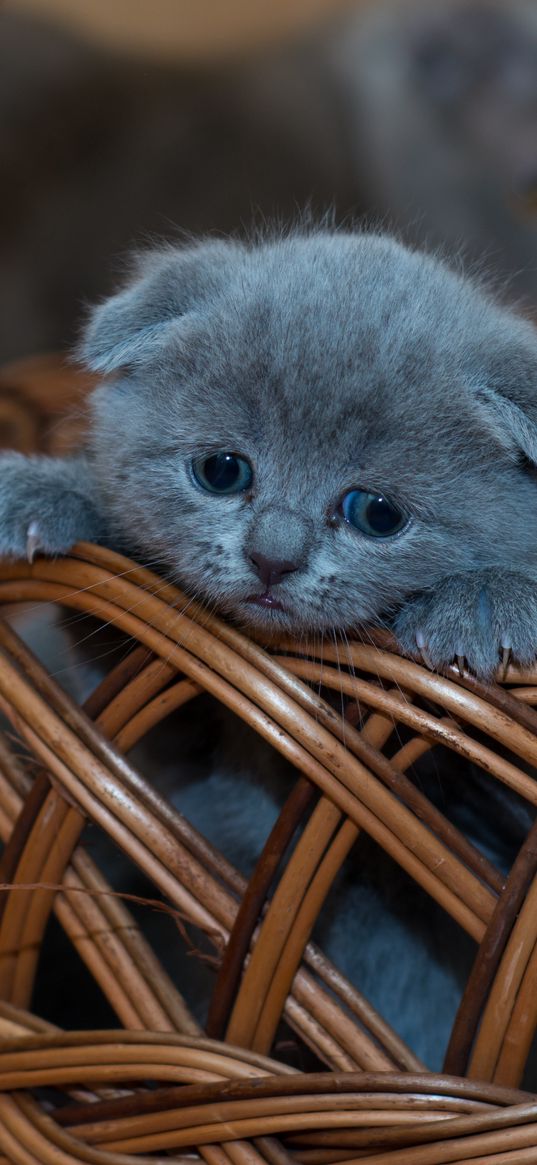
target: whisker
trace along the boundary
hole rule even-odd
[[[24,612],[29,615],[42,609],[44,605],[49,604],[55,606],[61,606],[62,601],[65,604],[69,598],[73,598],[91,591],[102,584],[100,580],[83,587],[69,591],[57,604],[54,600],[47,600],[43,602],[29,603],[24,602]],[[156,559],[146,563],[138,562],[126,570],[110,575],[110,580],[124,578],[130,574],[134,573],[141,568],[150,570],[154,567],[162,564],[161,559]],[[77,613],[74,618],[84,617],[85,613]],[[168,578],[165,582],[169,582]]]
[[[338,673],[340,685],[340,699],[342,730],[342,742],[345,748],[346,746],[346,729],[345,706],[345,700],[342,679],[342,672],[339,654],[338,640],[335,627],[331,627],[331,637],[333,641],[335,650],[337,671]]]

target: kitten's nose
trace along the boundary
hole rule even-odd
[[[250,558],[263,585],[268,589],[274,585],[279,584],[284,576],[297,570],[299,565],[289,560],[276,559],[270,558],[259,552],[254,551],[250,553]]]

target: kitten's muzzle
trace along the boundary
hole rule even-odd
[[[270,558],[261,553],[256,551],[252,551],[249,556],[252,563],[262,583],[267,588],[267,597],[271,587],[279,584],[286,575],[294,572],[299,569],[299,565],[291,560]]]
[[[271,504],[265,506],[262,510],[253,512],[251,527],[244,544],[244,552],[246,560],[255,571],[266,593],[286,580],[287,576],[304,568],[313,534],[313,523],[306,515],[291,508]]]
[[[256,551],[252,551],[249,556],[250,560],[266,590],[261,594],[248,595],[247,602],[254,604],[268,610],[284,611],[284,606],[272,593],[271,588],[279,584],[289,574],[299,569],[298,564],[286,559],[271,558]]]

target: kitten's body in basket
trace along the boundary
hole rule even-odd
[[[537,654],[537,336],[532,326],[496,304],[483,289],[429,257],[409,251],[385,236],[317,231],[246,244],[218,241],[158,251],[143,258],[125,289],[92,312],[81,346],[82,360],[104,377],[91,402],[91,432],[86,456],[62,460],[6,454],[0,460],[0,554],[62,553],[80,538],[105,541],[159,567],[191,593],[244,627],[295,634],[346,632],[363,623],[390,621],[403,646],[442,666],[461,656],[482,676],[491,676],[503,653],[529,663]],[[380,925],[376,889],[347,883],[342,910],[330,923],[332,952],[348,965],[362,947],[360,936],[370,929],[377,945],[367,949],[360,986],[392,998],[397,1025],[436,1066],[458,993],[454,964],[427,950],[435,924],[430,913],[416,922],[417,948],[395,919]],[[248,804],[247,785],[238,783],[231,770],[211,775],[218,803],[231,797]],[[432,1012],[417,1031],[413,1010],[428,985]],[[266,814],[256,814],[254,805],[254,850],[266,832]],[[211,829],[206,789],[202,796],[207,830]],[[228,827],[219,816],[214,829],[221,836]],[[392,967],[398,984],[383,982]],[[199,786],[190,808],[199,812]],[[441,944],[454,947],[445,928]],[[415,909],[405,889],[407,914]]]

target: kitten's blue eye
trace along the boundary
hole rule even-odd
[[[355,489],[344,496],[341,502],[341,511],[345,521],[363,533],[374,538],[387,538],[396,534],[407,524],[407,516],[397,507],[381,494]]]
[[[251,486],[253,478],[252,468],[248,460],[238,454],[225,451],[205,457],[194,458],[192,462],[192,471],[196,481],[203,489],[216,494],[228,495],[243,492]]]

